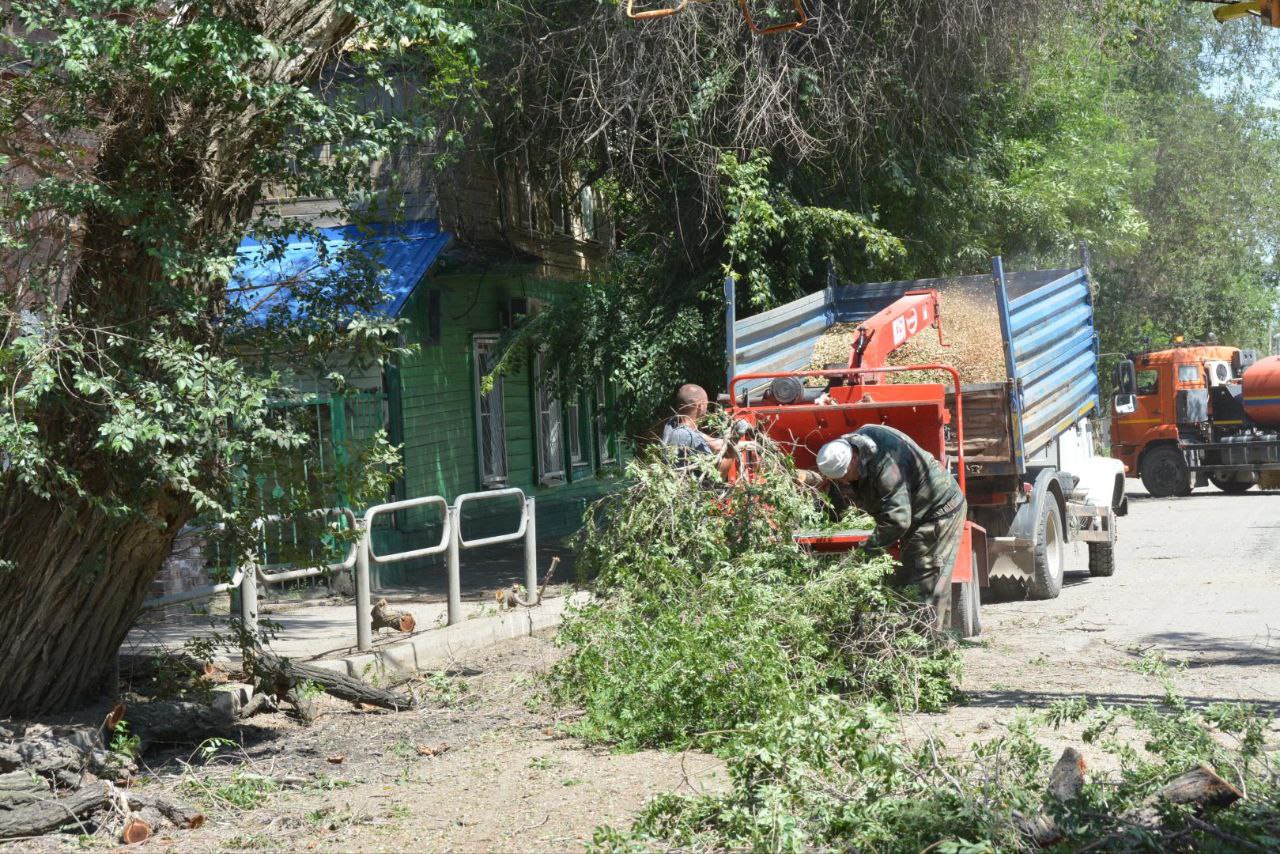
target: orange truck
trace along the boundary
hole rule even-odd
[[[1132,355],[1115,366],[1111,430],[1112,455],[1123,462],[1127,475],[1140,477],[1148,492],[1155,497],[1187,496],[1196,487],[1211,483],[1227,493],[1243,493],[1268,478],[1267,472],[1280,472],[1280,355],[1259,359],[1255,351],[1215,345],[1196,345]]]

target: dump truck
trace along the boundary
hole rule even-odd
[[[1112,399],[1111,448],[1129,475],[1140,477],[1151,496],[1160,497],[1187,496],[1196,487],[1212,484],[1227,493],[1242,493],[1271,478],[1280,485],[1280,355],[1259,359],[1256,351],[1212,344],[1183,346],[1128,356],[1114,370],[1115,393]]]
[[[1100,412],[1097,338],[1094,327],[1094,294],[1087,268],[1006,273],[997,257],[991,275],[853,285],[831,282],[825,290],[744,320],[735,318],[734,280],[726,279],[727,404],[737,422],[778,442],[802,469],[814,469],[817,451],[826,442],[871,423],[885,424],[903,431],[953,471],[969,502],[969,516],[953,577],[953,623],[963,636],[979,632],[979,587],[993,587],[998,597],[1054,598],[1060,594],[1068,549],[1085,542],[1091,576],[1112,576],[1115,566],[1116,517],[1126,512],[1122,463],[1095,452],[1094,420]],[[945,360],[923,365],[886,365],[889,356],[926,329],[938,333],[945,354],[948,291],[987,294],[999,325],[990,346],[1001,349],[1005,374],[1000,382],[968,383]],[[857,324],[847,364],[815,367],[812,362],[815,343],[836,324]],[[803,532],[796,538],[817,550],[832,551],[855,547],[866,532]],[[889,382],[906,373],[908,382]]]

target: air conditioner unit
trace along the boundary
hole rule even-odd
[[[1232,367],[1229,362],[1221,360],[1208,360],[1204,363],[1206,370],[1210,388],[1228,384],[1232,378]]]

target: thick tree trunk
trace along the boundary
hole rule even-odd
[[[80,489],[109,504],[125,504],[136,512],[126,519],[109,518],[63,483],[51,483],[55,498],[41,498],[11,477],[0,476],[0,598],[0,717],[36,715],[66,709],[90,698],[103,679],[178,531],[193,515],[187,476],[198,488],[216,491],[228,463],[211,450],[195,474],[173,479],[144,455],[114,454],[99,448],[101,407],[94,401],[57,393],[46,395],[29,419],[42,438],[65,457],[49,460],[76,475]],[[255,158],[288,131],[250,102],[154,97],[150,81],[120,86],[95,129],[95,149],[83,164],[106,195],[134,193],[126,204],[87,208],[79,222],[76,259],[61,298],[65,315],[127,338],[145,342],[164,335],[217,352],[226,287],[198,267],[186,281],[167,273],[148,229],[164,233],[169,212],[183,212],[172,247],[200,253],[236,234],[249,219],[263,181]],[[273,43],[299,47],[263,56],[238,70],[261,84],[306,84],[324,63],[335,61],[355,21],[332,0],[237,0],[218,9],[175,6],[171,25],[184,27],[195,14],[232,16]],[[165,369],[137,350],[107,340],[120,375],[165,383]],[[176,319],[186,308],[180,294],[198,294],[206,303],[199,318]],[[188,447],[181,452],[197,457],[199,450]],[[136,209],[144,197],[153,208]]]
[[[110,520],[85,504],[55,504],[14,487],[9,490],[0,506],[0,559],[11,562],[7,571],[0,572],[0,712],[0,717],[25,717],[74,706],[92,697],[102,684],[155,576],[191,511],[174,501],[152,508],[151,519]]]

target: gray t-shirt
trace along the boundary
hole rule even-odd
[[[696,429],[685,424],[677,416],[669,420],[664,427],[662,438],[662,444],[667,447],[679,449],[678,453],[683,456],[691,452],[696,453],[712,454],[713,450],[702,433]]]

